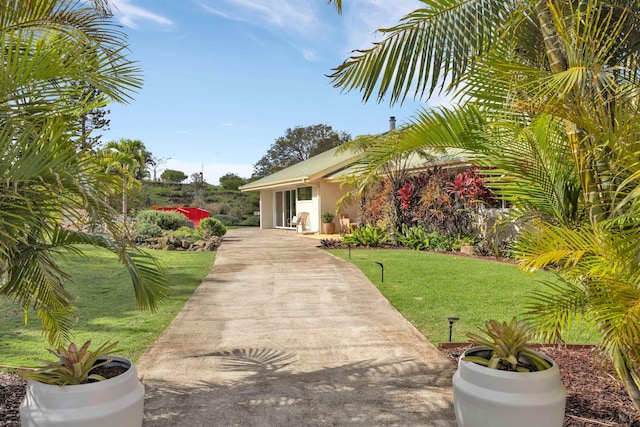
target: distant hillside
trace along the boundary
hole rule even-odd
[[[209,211],[211,215],[222,220],[225,225],[259,225],[259,217],[253,214],[259,210],[259,193],[245,193],[235,190],[229,190],[205,183],[174,184],[148,181],[143,181],[143,191],[145,199],[143,208],[151,207],[155,205],[160,207],[177,205],[192,206],[198,207]]]

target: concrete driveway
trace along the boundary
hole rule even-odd
[[[239,229],[229,231],[218,253],[213,269],[166,331],[136,365],[146,387],[145,426],[456,426],[452,403],[451,379],[455,367],[397,312],[357,268],[317,248],[318,241],[297,236],[292,232],[276,230]]]

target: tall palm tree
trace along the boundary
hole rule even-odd
[[[127,189],[129,184],[132,179],[136,180],[142,178],[146,171],[145,167],[151,154],[146,150],[145,146],[141,141],[121,138],[119,141],[109,141],[101,152],[101,162],[106,169],[106,173],[118,175],[122,181],[122,215],[125,222],[128,214],[128,198]]]
[[[381,31],[385,39],[368,49],[357,51],[331,74],[335,87],[361,91],[365,101],[375,94],[378,101],[402,102],[407,96],[428,97],[443,89],[457,99],[458,107],[425,110],[419,113],[406,139],[393,150],[397,154],[427,147],[461,147],[480,164],[497,168],[485,172],[491,174],[494,189],[515,202],[519,216],[529,222],[521,234],[517,251],[523,269],[553,267],[564,283],[540,291],[531,305],[531,313],[547,336],[558,337],[581,313],[600,329],[600,344],[635,403],[640,407],[640,263],[640,158],[640,3],[620,0],[535,0],[513,1],[473,0],[422,0],[424,7],[407,15],[398,25]]]
[[[102,8],[83,1],[51,0],[7,0],[0,8],[0,38],[2,45],[0,75],[0,209],[0,294],[13,298],[23,307],[26,315],[30,307],[34,307],[42,323],[44,334],[52,344],[69,339],[74,316],[73,297],[61,284],[67,275],[59,265],[60,256],[81,254],[78,244],[89,244],[114,251],[130,274],[138,307],[153,309],[166,293],[165,277],[155,259],[133,248],[114,219],[116,215],[105,199],[113,184],[112,178],[97,169],[88,152],[77,151],[78,117],[111,101],[126,102],[141,85],[140,72],[136,64],[127,58],[125,38]],[[99,97],[78,103],[78,96],[84,88],[81,81],[99,90]],[[94,233],[99,227],[108,233]],[[89,232],[76,231],[89,228]]]

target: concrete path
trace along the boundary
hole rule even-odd
[[[452,404],[451,378],[454,372],[452,364],[391,306],[357,268],[315,247],[319,242],[277,230],[240,229],[229,231],[219,251],[212,271],[167,330],[140,360],[137,366],[146,388],[144,426],[275,426],[455,426]]]

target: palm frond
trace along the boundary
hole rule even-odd
[[[485,51],[489,50],[499,37],[501,29],[511,14],[512,2],[492,0],[421,0],[426,6],[407,15],[394,27],[378,30],[385,38],[367,50],[358,50],[340,66],[334,68],[330,77],[334,86],[346,91],[360,90],[366,102],[375,91],[377,100],[382,101],[388,94],[390,103],[401,102],[411,93],[414,98],[421,98],[426,94],[430,97],[440,85],[441,91],[447,83],[455,88],[465,73]]]

